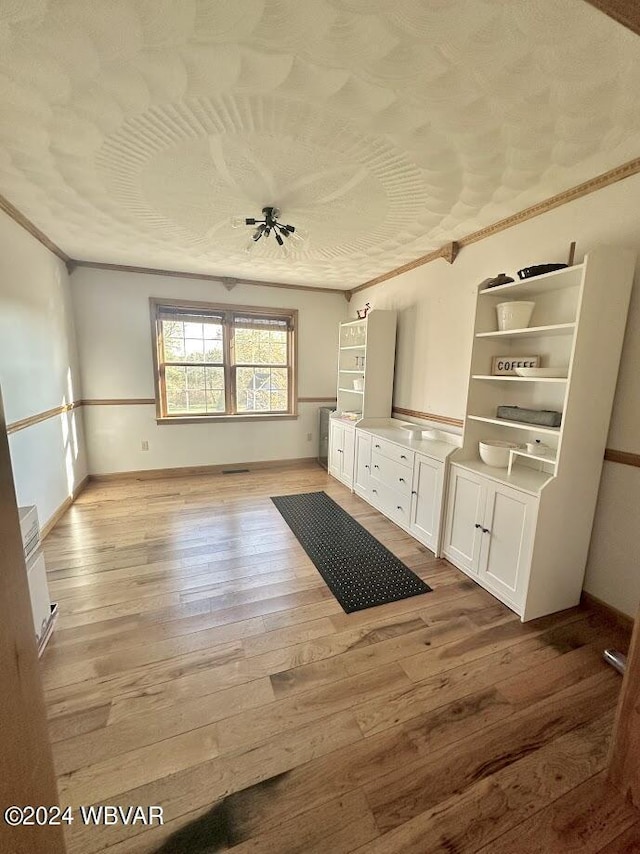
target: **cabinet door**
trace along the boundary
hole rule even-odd
[[[411,530],[417,538],[435,552],[438,546],[438,537],[441,514],[443,472],[444,468],[443,463],[424,456],[416,455],[413,476],[411,515]]]
[[[526,588],[528,581],[533,536],[538,502],[535,497],[511,488],[492,483],[488,486],[483,528],[479,575],[484,583],[499,596],[519,606],[524,604]]]
[[[351,486],[353,482],[355,458],[355,428],[343,427],[342,458],[342,468],[341,475],[343,482]]]
[[[486,494],[485,480],[457,467],[451,467],[446,523],[444,553],[455,565],[469,573],[477,574],[478,570],[482,540],[482,524]]]
[[[355,490],[360,493],[367,495],[370,487],[371,444],[371,436],[357,431],[356,438]]]
[[[337,477],[341,477],[343,449],[342,450],[344,429],[342,425],[332,422],[330,426],[329,439],[329,469],[330,473]]]

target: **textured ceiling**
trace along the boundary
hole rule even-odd
[[[108,0],[0,0],[0,191],[72,258],[334,287],[355,285],[640,155],[640,46],[636,36],[579,0]],[[308,243],[288,259],[270,242],[250,256],[243,252],[249,229],[231,229],[231,215],[256,215],[269,203],[282,208],[282,219],[308,231]]]

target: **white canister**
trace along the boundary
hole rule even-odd
[[[532,314],[535,307],[535,302],[529,301],[512,301],[508,302],[500,303],[496,306],[498,329],[501,331],[506,331],[527,328],[531,319]]]

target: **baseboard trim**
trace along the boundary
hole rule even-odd
[[[78,497],[88,484],[90,479],[88,474],[78,485],[74,490],[71,496],[66,499],[62,503],[45,524],[41,527],[40,534],[40,539],[44,540],[67,511],[71,507]]]
[[[225,471],[241,468],[246,468],[251,471],[285,468],[303,468],[313,463],[317,463],[317,457],[247,462],[233,462],[215,465],[152,469],[100,474],[90,474],[89,481],[97,483],[130,480],[142,481],[159,479],[221,474]]]
[[[595,596],[583,590],[581,596],[581,605],[597,612],[610,622],[614,623],[631,635],[634,624],[634,619]]]

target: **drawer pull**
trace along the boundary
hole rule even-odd
[[[375,444],[374,447],[379,449],[381,447],[380,444]]]
[[[379,469],[379,465],[375,464],[374,463],[374,468]]]
[[[492,533],[491,532],[490,530],[486,528],[482,528],[483,533],[488,534]]]
[[[407,459],[406,455],[402,454],[400,455],[400,459]]]
[[[365,469],[370,469],[370,466],[367,464],[364,465]]]
[[[478,529],[484,530],[482,525],[478,523],[475,523],[475,528]]]
[[[343,453],[343,450],[341,449],[337,449],[338,453]]]
[[[412,490],[411,494],[413,495],[417,495],[418,494],[416,490]]]
[[[396,509],[399,510],[401,510],[401,512],[403,508],[399,505],[397,505]]]
[[[401,477],[399,478],[399,482],[404,483],[405,483],[405,479]]]
[[[374,489],[371,491],[375,494],[377,494],[377,490],[375,489]]]

